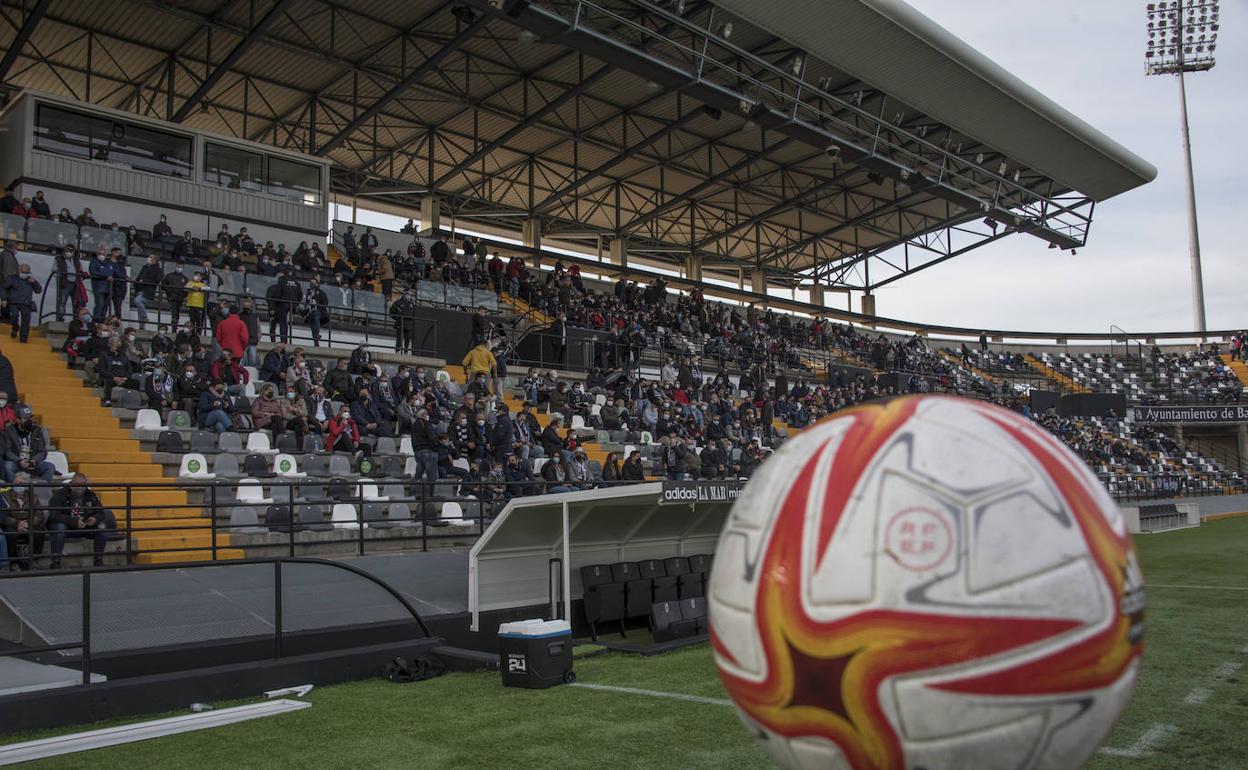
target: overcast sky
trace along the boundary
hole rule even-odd
[[[880,289],[876,311],[884,317],[975,327],[1067,331],[1105,331],[1114,323],[1130,332],[1193,330],[1183,162],[1179,125],[1178,83],[1174,77],[1144,77],[1145,2],[1133,0],[1051,0],[1043,4],[1013,0],[908,0],[914,7],[1025,81],[1159,168],[1155,182],[1097,205],[1088,245],[1075,255],[1048,249],[1045,242],[1025,235],[1014,236]],[[1248,215],[1245,170],[1243,128],[1248,122],[1248,1],[1223,0],[1215,69],[1187,77],[1208,326],[1211,330],[1248,326],[1242,298],[1248,291],[1243,241],[1233,233]]]

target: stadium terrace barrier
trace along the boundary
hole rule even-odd
[[[244,554],[295,557],[310,554],[362,555],[399,550],[428,550],[475,540],[510,498],[540,495],[550,486],[539,477],[531,482],[465,481],[447,477],[436,482],[354,474],[348,477],[291,480],[278,477],[253,477],[207,480],[180,478],[163,482],[91,483],[90,487],[101,499],[106,512],[102,534],[107,542],[104,561],[135,565],[168,560],[166,554],[198,554],[193,561],[226,562],[237,560],[240,548]],[[45,524],[49,514],[64,510],[49,506],[52,494],[64,485],[56,482],[31,482],[21,491],[24,510],[33,510],[41,522],[22,532],[9,531],[9,562],[24,570],[41,571],[58,561],[86,564],[92,556],[89,538],[74,538],[73,549],[58,557],[50,552],[54,531]],[[599,480],[580,485],[568,483],[570,489],[628,486],[641,482],[608,482]],[[160,499],[160,491],[185,491],[188,503],[170,503]],[[26,573],[0,571],[0,580]]]
[[[229,566],[232,562],[198,562],[192,563],[145,565],[130,565],[122,567],[71,570],[55,573],[57,577],[80,576],[81,583],[78,592],[80,640],[65,643],[33,646],[25,645],[0,648],[0,657],[19,657],[44,653],[64,654],[76,650],[80,650],[81,684],[88,687],[97,683],[92,674],[92,631],[96,622],[92,613],[92,594],[93,580],[109,574],[130,573],[173,569],[184,570],[210,566],[216,568]],[[283,566],[296,564],[315,565],[348,572],[369,581],[386,591],[407,614],[424,639],[430,638],[429,630],[420,614],[402,594],[384,581],[366,571],[342,562],[319,559],[285,557],[278,558],[254,559],[233,564],[253,566],[261,564],[272,564],[273,624],[273,659],[282,658],[287,633],[283,626]],[[15,580],[49,578],[50,572],[21,572],[3,576],[3,580]]]

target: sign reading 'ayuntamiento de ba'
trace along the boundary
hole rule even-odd
[[[659,503],[666,504],[721,502],[733,502],[738,498],[745,484],[741,481],[711,481],[664,481]]]
[[[1146,423],[1230,422],[1239,422],[1248,421],[1248,405],[1187,405],[1183,406],[1147,406],[1135,407],[1132,412],[1135,421]]]

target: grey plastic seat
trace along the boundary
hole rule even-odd
[[[300,450],[296,442],[296,435],[291,431],[285,431],[275,437],[275,447],[278,452],[294,454]]]
[[[322,453],[324,448],[323,440],[319,434],[307,433],[304,437],[302,449],[302,453]]]
[[[229,525],[231,534],[262,534],[269,531],[260,525],[258,515],[253,507],[246,506],[233,508],[231,512]]]
[[[418,526],[418,522],[413,521],[410,507],[407,503],[395,502],[387,504],[386,515],[387,519],[393,526],[401,528],[413,528]]]
[[[381,459],[382,474],[386,477],[401,477],[405,475],[405,459],[399,456],[393,455],[387,455]]]
[[[397,444],[394,438],[390,437],[378,437],[376,441],[376,445],[373,452],[377,455],[391,455],[398,454]]]
[[[169,429],[176,430],[190,430],[193,426],[189,413],[183,410],[171,410],[168,415],[166,425]]]
[[[112,394],[112,402],[114,406],[125,409],[136,410],[142,408],[143,403],[141,394],[136,390],[128,388],[114,388]]]
[[[190,451],[205,454],[215,454],[218,450],[217,433],[201,430],[193,430],[190,435]]]
[[[218,447],[221,452],[243,453],[243,448],[241,434],[229,431],[220,434],[218,438]]]
[[[325,477],[329,475],[326,462],[325,456],[318,454],[304,454],[300,460],[300,466],[304,472],[310,477]]]
[[[390,481],[383,484],[381,495],[392,500],[398,500],[407,497],[403,482],[397,481]]]
[[[363,521],[365,526],[375,529],[386,529],[393,528],[395,525],[389,521],[387,514],[387,503],[381,502],[365,502],[363,508]]]
[[[327,476],[348,476],[352,475],[352,470],[350,461],[344,456],[337,454],[333,454],[329,459]]]
[[[217,454],[214,460],[213,467],[213,473],[222,478],[242,478],[243,474],[240,468],[237,456],[227,453]]]
[[[301,504],[296,506],[296,523],[300,528],[315,532],[332,531],[333,527],[325,518],[324,512],[319,506],[310,504]]]

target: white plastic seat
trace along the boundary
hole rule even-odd
[[[297,460],[293,455],[285,453],[279,453],[274,457],[273,472],[276,476],[286,478],[307,478],[307,473],[299,471]]]
[[[359,494],[362,499],[369,502],[388,502],[390,498],[387,496],[382,496],[379,491],[377,484],[373,482],[359,481]]]
[[[270,439],[268,434],[262,431],[257,430],[250,433],[247,440],[246,449],[247,453],[262,454],[273,454],[277,451],[271,447]]]
[[[580,430],[586,428],[586,424],[583,415],[577,414],[572,416],[571,430]]]
[[[470,466],[469,461],[465,458],[457,458],[452,461],[452,465],[455,467],[460,468],[466,471],[470,470]]]
[[[348,503],[338,503],[333,506],[331,518],[331,523],[334,528],[339,529],[357,530],[361,527],[355,506]]]
[[[596,394],[596,405],[601,406],[606,405],[607,401],[607,396],[603,394]]]
[[[601,412],[602,406],[603,405],[595,403],[591,408],[591,416],[599,416]]]
[[[46,461],[54,466],[56,477],[62,477],[70,475],[67,458],[64,452],[56,451],[48,451],[46,454]]]
[[[451,524],[465,524],[469,523],[463,517],[463,510],[459,502],[450,501],[442,503],[440,519]]]
[[[236,499],[241,502],[249,503],[270,504],[274,502],[272,498],[265,497],[263,485],[257,479],[249,478],[241,479],[236,488]]]
[[[164,426],[161,419],[160,414],[157,410],[145,408],[139,410],[136,416],[135,427],[136,430],[162,430]]]
[[[197,453],[188,453],[182,456],[179,472],[179,477],[189,479],[215,479],[217,474],[208,472],[208,463],[206,458],[203,454]]]
[[[411,436],[409,435],[405,435],[400,439],[399,450],[399,454],[410,457],[414,457],[414,451]]]

